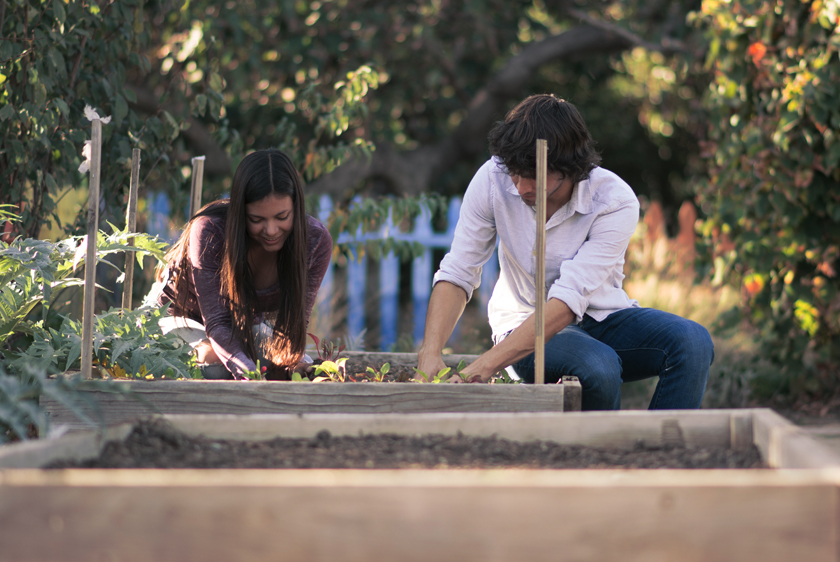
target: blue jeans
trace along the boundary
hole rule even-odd
[[[550,339],[545,346],[545,383],[556,383],[563,375],[579,377],[582,388],[582,410],[615,410],[620,408],[620,386],[622,382],[630,382],[658,376],[659,380],[650,404],[649,409],[686,409],[699,408],[705,389],[714,353],[711,337],[703,326],[675,315],[649,308],[630,308],[613,313],[599,323],[587,315],[578,325],[569,326]],[[534,353],[513,364],[514,368],[524,382],[534,384]]]

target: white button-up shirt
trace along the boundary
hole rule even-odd
[[[592,170],[589,179],[575,185],[570,201],[551,216],[546,223],[546,243],[545,282],[547,298],[557,298],[569,306],[579,322],[586,313],[599,322],[615,311],[639,306],[638,302],[629,298],[622,288],[624,255],[639,218],[639,202],[632,189],[614,173],[599,167]],[[434,277],[434,282],[447,281],[463,289],[469,298],[480,283],[481,269],[491,256],[498,236],[500,241],[500,276],[488,305],[489,321],[495,338],[515,329],[535,311],[536,233],[536,210],[522,200],[510,177],[492,158],[478,170],[466,191],[452,245]]]

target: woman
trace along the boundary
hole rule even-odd
[[[159,304],[171,303],[170,314],[202,324],[206,336],[194,344],[199,363],[221,364],[226,370],[224,378],[247,379],[247,372],[255,372],[257,359],[268,368],[267,379],[287,379],[304,357],[307,324],[332,253],[332,239],[324,226],[314,218],[306,215],[301,180],[288,156],[279,150],[261,150],[246,156],[235,171],[229,199],[207,204],[188,222],[182,235],[166,255],[167,267],[157,273],[163,286],[157,300]]]

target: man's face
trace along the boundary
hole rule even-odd
[[[571,180],[567,181],[564,175],[559,172],[548,172],[546,179],[546,198],[548,202],[559,199],[559,195],[566,195],[567,188],[571,187]],[[511,174],[510,176],[520,196],[525,203],[530,206],[535,206],[537,193],[536,184],[536,178],[527,178],[521,175],[515,174]],[[571,190],[568,189],[570,195]]]

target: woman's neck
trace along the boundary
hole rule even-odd
[[[277,266],[277,257],[278,252],[268,252],[258,244],[254,244],[249,247],[248,254],[249,263],[254,279],[254,286],[256,290],[266,289],[275,285],[279,282]]]

